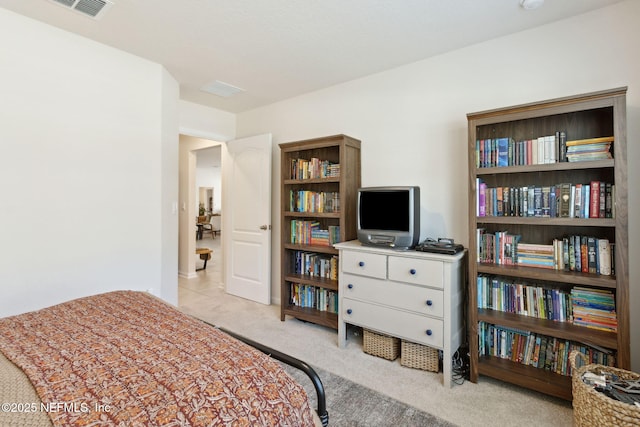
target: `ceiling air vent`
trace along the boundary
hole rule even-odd
[[[49,0],[55,3],[95,19],[100,19],[113,4],[111,1],[105,0]]]
[[[224,82],[216,80],[203,86],[200,90],[219,96],[227,98],[232,96],[238,93],[244,92],[244,89],[242,89]]]

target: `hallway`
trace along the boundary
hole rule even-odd
[[[222,290],[224,293],[224,287],[222,279],[222,253],[220,232],[214,240],[209,233],[206,232],[202,240],[196,240],[196,248],[208,248],[212,250],[211,259],[207,261],[207,268],[196,272],[197,278],[188,279],[181,277],[178,278],[178,305],[181,306],[189,303],[190,299],[197,299],[199,294],[210,296],[217,294]],[[202,268],[205,262],[196,255],[196,269]]]

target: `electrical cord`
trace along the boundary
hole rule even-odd
[[[460,350],[457,350],[452,357],[452,380],[455,384],[460,385],[464,384],[465,379],[469,379],[469,365],[468,356],[460,354]]]

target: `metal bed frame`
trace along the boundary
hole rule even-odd
[[[302,371],[309,377],[315,389],[317,398],[317,413],[324,427],[328,426],[329,415],[326,406],[326,397],[324,387],[320,378],[313,368],[303,361],[242,336],[221,327],[202,321],[205,323],[235,338],[277,360]]]

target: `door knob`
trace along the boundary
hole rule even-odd
[[[266,225],[261,225],[259,228],[262,230],[266,230],[271,228],[271,227],[265,224]]]

